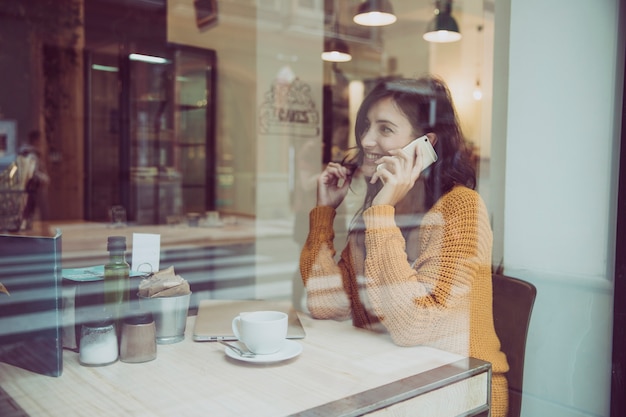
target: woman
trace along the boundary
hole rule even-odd
[[[318,179],[317,204],[309,214],[310,228],[306,243],[301,252],[300,269],[307,292],[307,306],[312,316],[319,319],[352,319],[355,326],[388,333],[396,344],[404,346],[427,345],[491,362],[493,366],[492,393],[492,416],[505,416],[508,405],[507,381],[504,374],[509,368],[493,326],[491,272],[492,235],[484,202],[474,190],[476,181],[449,92],[444,83],[434,78],[417,79],[404,79],[380,82],[365,98],[357,114],[355,129],[358,152],[352,164],[329,163]],[[345,198],[355,173],[355,164],[366,179],[367,189],[363,206],[353,220],[347,243],[337,264],[335,258],[333,222],[337,208]],[[401,149],[413,140],[427,133],[439,159],[423,172],[418,149],[406,154]]]

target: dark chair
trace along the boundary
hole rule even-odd
[[[536,294],[536,287],[529,283],[518,279],[497,274],[492,274],[493,288],[493,312],[495,329],[501,343],[501,349],[506,354],[510,369],[506,375],[509,387],[509,410],[508,417],[519,417],[521,412],[525,352],[527,335],[532,310]]]

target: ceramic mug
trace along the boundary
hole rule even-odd
[[[288,316],[286,313],[277,311],[257,311],[253,312],[245,312],[234,318],[232,322],[232,328],[237,339],[245,344],[249,350],[256,354],[270,354],[278,352],[285,344],[287,333]]]

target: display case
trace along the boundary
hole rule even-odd
[[[117,63],[112,62],[111,54],[92,51],[87,61],[90,66],[88,96],[89,119],[87,143],[88,163],[86,211],[88,220],[105,220],[111,206],[124,206],[129,222],[139,224],[163,224],[189,212],[202,212],[214,209],[215,189],[214,135],[216,66],[215,51],[177,45],[171,45],[157,50],[137,46],[118,48]]]
[[[127,65],[129,126],[130,174],[130,194],[129,198],[130,216],[139,224],[159,224],[167,222],[167,216],[178,216],[182,214],[181,175],[175,160],[176,137],[174,127],[174,89],[175,69],[173,53],[169,52],[164,54],[129,53]]]
[[[216,59],[214,51],[188,47],[178,47],[175,52],[176,77],[175,82],[175,113],[174,126],[177,133],[176,144],[176,164],[182,175],[182,194],[183,204],[186,210],[202,213],[206,210],[214,210],[216,205],[215,197],[216,181],[215,168],[216,164],[215,129]]]

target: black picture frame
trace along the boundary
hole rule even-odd
[[[212,27],[216,25],[218,20],[218,9],[217,0],[194,0],[194,6],[196,18],[196,24],[199,29],[205,30]]]

